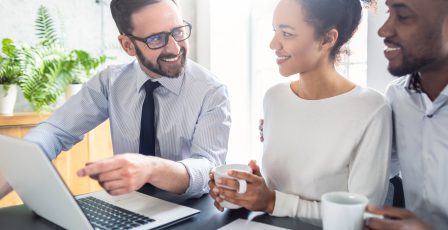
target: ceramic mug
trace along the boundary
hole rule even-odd
[[[226,164],[228,165],[224,165],[216,167],[214,171],[214,178],[215,182],[221,178],[225,178],[232,179],[238,181],[239,185],[238,193],[245,193],[247,188],[247,183],[245,180],[237,179],[228,175],[228,170],[233,170],[245,172],[252,173],[252,172],[251,168],[247,165],[241,164]],[[219,203],[222,207],[230,209],[234,209],[241,208],[241,206],[231,203],[227,201],[223,201]],[[229,187],[221,185],[216,184],[216,186],[224,188],[230,189]]]
[[[383,218],[383,216],[369,213],[366,212],[366,208],[369,201],[368,198],[363,195],[347,192],[331,192],[324,194],[321,198],[321,210],[323,225],[323,230],[362,230],[363,226],[364,220],[368,218]]]

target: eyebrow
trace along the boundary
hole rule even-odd
[[[295,30],[295,28],[289,25],[283,24],[279,24],[278,26],[274,26],[274,29],[276,27],[282,29],[290,29]]]
[[[386,0],[385,4],[389,7],[395,8],[395,9],[399,8],[397,9],[404,8],[409,8],[409,6],[404,3],[400,2],[396,3],[397,2],[392,3],[391,4],[389,0]]]
[[[393,3],[390,7],[397,9],[406,8],[410,8],[408,6],[403,3]]]
[[[177,29],[184,26],[185,26],[189,25],[187,24],[183,25],[180,25],[173,28],[169,31],[164,31],[153,33],[143,38],[145,38],[145,39],[155,35],[166,34],[166,33],[170,33],[175,29]]]

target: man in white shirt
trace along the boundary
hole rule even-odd
[[[192,26],[183,20],[179,9],[173,0],[111,0],[111,11],[120,33],[118,39],[124,51],[131,56],[136,56],[137,61],[122,65],[110,66],[86,83],[80,93],[70,99],[47,120],[30,131],[24,139],[38,144],[50,159],[54,159],[63,150],[70,149],[73,145],[82,140],[83,135],[107,119],[110,120],[114,157],[90,163],[78,171],[78,176],[89,176],[94,179],[110,194],[119,195],[134,191],[146,184],[150,184],[161,189],[190,197],[198,197],[208,192],[208,173],[212,168],[225,162],[230,125],[230,108],[226,86],[222,84],[207,70],[187,58],[188,42]],[[11,190],[6,182],[0,175],[0,198]]]
[[[401,76],[408,75],[395,80],[388,88],[386,94],[391,104],[394,116],[395,145],[400,164],[403,180],[406,209],[388,208],[381,209],[369,207],[370,212],[384,215],[389,218],[383,220],[375,219],[369,219],[366,223],[367,229],[448,229],[448,181],[446,177],[448,173],[448,0],[387,0],[386,4],[389,8],[389,18],[378,32],[386,44],[385,55],[389,62],[388,70],[395,76]]]

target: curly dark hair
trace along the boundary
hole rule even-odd
[[[339,59],[340,54],[344,52],[348,54],[348,50],[342,50],[343,46],[350,40],[360,24],[362,13],[362,5],[367,8],[376,5],[376,0],[296,0],[302,7],[305,18],[306,21],[315,28],[316,37],[323,38],[329,30],[336,29],[339,34],[338,38],[330,53],[330,59],[334,61]]]
[[[132,34],[133,29],[134,29],[132,24],[131,19],[132,14],[144,7],[153,4],[161,2],[163,0],[112,0],[110,5],[112,16],[116,24],[120,34]],[[176,0],[171,1],[177,5]]]

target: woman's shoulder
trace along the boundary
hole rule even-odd
[[[377,110],[389,106],[387,100],[383,94],[374,89],[365,87],[357,86],[356,91],[356,93],[352,94],[352,102],[355,103],[357,108],[361,109],[363,108],[370,111],[373,110]]]
[[[289,92],[287,91],[290,90],[290,82],[286,82],[284,83],[279,83],[275,85],[274,85],[267,90],[265,94],[265,97],[273,97],[278,96]]]
[[[354,94],[357,99],[370,103],[377,104],[387,104],[387,101],[384,95],[376,90],[371,88],[366,87],[356,86],[356,94]]]

